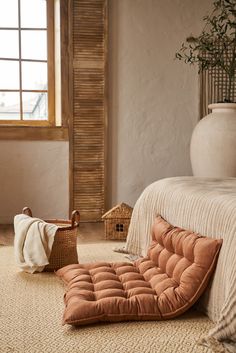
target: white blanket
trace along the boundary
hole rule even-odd
[[[232,352],[236,352],[236,178],[217,179],[209,178],[183,177],[174,177],[160,180],[148,186],[144,191],[138,200],[134,208],[127,239],[125,250],[133,254],[145,256],[151,240],[151,229],[155,216],[159,214],[173,225],[194,231],[210,237],[223,238],[223,244],[221,249],[215,274],[211,285],[202,300],[202,304],[205,311],[212,320],[218,324],[215,327],[210,333],[210,335],[220,341],[231,341],[230,347]]]
[[[14,221],[14,228],[15,232],[14,247],[16,261],[19,267],[26,272],[32,273],[36,272],[41,272],[48,263],[49,265],[49,259],[51,252],[54,240],[55,234],[58,228],[59,227],[54,224],[47,223],[40,219],[30,217],[24,214],[20,214],[15,216]]]

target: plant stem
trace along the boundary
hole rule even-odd
[[[232,80],[232,78],[230,74],[229,76],[229,84],[226,97],[226,101],[229,102],[230,102],[231,94]]]
[[[232,84],[234,80],[235,76],[236,64],[236,32],[235,30],[234,40],[233,51],[232,55],[232,59],[231,64],[229,70],[229,80],[228,97],[229,101],[230,101],[231,95]],[[232,93],[232,98],[234,99],[233,95]]]

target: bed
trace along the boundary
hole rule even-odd
[[[151,228],[155,217],[158,213],[170,223],[176,226],[191,230],[206,236],[223,239],[223,243],[214,277],[210,285],[198,305],[209,317],[216,324],[205,339],[205,342],[215,342],[216,346],[222,346],[227,351],[236,352],[236,178],[226,178],[222,179],[193,177],[175,177],[160,180],[148,186],[140,196],[134,208],[126,243],[125,251],[135,255],[146,256],[147,250],[151,241]]]

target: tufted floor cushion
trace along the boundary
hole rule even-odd
[[[159,320],[173,318],[181,314],[194,304],[203,292],[214,270],[222,241],[201,236],[195,233],[172,226],[159,216],[155,220],[152,232],[152,243],[149,249],[147,257],[140,259],[133,264],[125,262],[121,263],[97,263],[69,265],[57,271],[57,275],[69,286],[65,296],[65,309],[63,319],[63,324],[82,325],[103,321],[144,320]]]

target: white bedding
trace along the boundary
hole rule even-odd
[[[223,245],[221,249],[215,274],[211,285],[203,297],[201,303],[209,317],[216,323],[215,327],[209,334],[209,336],[214,336],[217,340],[226,342],[230,339],[230,351],[236,352],[236,178],[219,179],[190,177],[174,177],[160,180],[148,186],[144,191],[138,200],[134,208],[126,244],[125,250],[130,253],[145,256],[151,240],[151,229],[155,215],[159,214],[173,225],[198,232],[209,237],[223,238]]]

